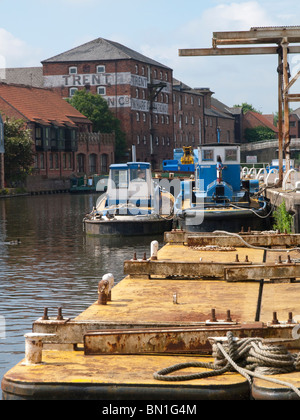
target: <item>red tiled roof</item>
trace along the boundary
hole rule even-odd
[[[248,111],[245,115],[244,118],[248,123],[250,126],[254,127],[261,126],[265,126],[271,129],[273,132],[278,133],[278,128],[271,123],[269,119],[261,114],[252,111]]]
[[[46,89],[30,87],[30,86],[15,85],[0,83],[0,113],[8,117],[12,117],[23,118],[28,121],[42,121],[46,123],[55,123],[60,125],[65,124],[76,126],[74,120],[84,123],[91,123],[88,119],[73,107],[58,94],[54,91]]]

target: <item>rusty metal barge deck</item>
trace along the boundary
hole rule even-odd
[[[31,333],[26,335],[25,359],[7,372],[2,381],[3,399],[12,399],[151,400],[299,399],[300,377],[297,360],[300,349],[300,262],[300,235],[289,235],[266,232],[231,234],[220,232],[209,234],[189,234],[180,230],[165,233],[166,245],[157,252],[151,243],[150,257],[134,255],[132,260],[124,262],[124,279],[112,288],[106,278],[99,282],[98,297],[95,289],[95,303],[74,319],[64,318],[61,314],[56,318],[48,317],[47,313],[35,322]],[[266,347],[279,346],[285,353],[288,374],[279,370],[277,374],[254,375],[251,380],[234,369],[228,369],[211,376],[205,376],[216,360],[214,350],[231,342],[232,336],[237,343],[247,339],[258,339]],[[178,364],[181,370],[166,374],[160,371]],[[269,364],[266,356],[262,363]],[[275,359],[277,347],[271,359]]]

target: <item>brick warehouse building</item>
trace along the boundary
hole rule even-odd
[[[137,158],[142,161],[150,160],[154,169],[165,156],[163,145],[172,148],[173,128],[172,79],[172,73],[171,69],[124,46],[114,42],[100,38],[49,59],[43,61],[44,86],[58,90],[63,98],[72,97],[75,91],[84,88],[94,94],[99,94],[106,99],[110,108],[121,122],[123,130],[126,134],[128,149],[128,158],[131,159],[130,150],[132,145],[136,145]]]
[[[92,133],[92,123],[84,116],[64,100],[55,92],[48,89],[19,85],[0,83],[0,113],[4,119],[9,118],[23,119],[32,133],[34,157],[34,177],[30,177],[30,183],[39,184],[39,177],[44,183],[46,179],[66,180],[75,175],[101,173],[106,173],[109,164],[114,162],[114,135],[106,134]]]
[[[151,162],[153,169],[159,168],[163,160],[173,157],[173,149],[185,145],[196,147],[201,143],[210,142],[216,142],[218,138],[218,130],[223,134],[222,124],[224,120],[224,114],[211,107],[211,99],[212,92],[208,89],[192,89],[173,79],[173,73],[172,69],[118,43],[100,38],[46,60],[42,61],[43,67],[44,86],[56,89],[63,98],[71,97],[76,90],[85,88],[92,93],[102,95],[107,101],[110,108],[121,122],[126,135],[128,156],[130,160],[131,145],[136,145],[137,160]],[[226,141],[234,141],[234,119],[227,114],[226,129]]]
[[[107,101],[111,110],[120,121],[127,140],[127,155],[124,160],[131,159],[132,144],[136,146],[137,160],[151,162],[153,169],[160,168],[163,160],[172,158],[174,148],[190,145],[196,148],[199,144],[217,142],[220,136],[222,142],[239,142],[240,138],[235,133],[236,117],[231,109],[213,98],[210,89],[193,89],[179,81],[173,79],[173,70],[166,66],[118,43],[100,38],[43,61],[41,68],[15,69],[6,69],[7,83],[20,83],[55,89],[62,98],[69,98],[79,89],[86,89],[92,93],[102,95]]]

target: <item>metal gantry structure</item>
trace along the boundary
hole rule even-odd
[[[289,111],[289,103],[300,101],[300,94],[289,94],[290,89],[300,76],[300,70],[291,80],[290,68],[288,60],[288,54],[296,54],[300,53],[300,45],[294,45],[300,42],[300,26],[282,26],[278,27],[253,27],[248,31],[213,32],[212,48],[180,49],[178,55],[184,57],[191,56],[218,56],[275,54],[278,55],[278,127],[279,133],[278,137],[279,163],[279,178],[278,187],[282,186],[283,178],[283,156],[285,156],[286,164],[286,173],[290,168],[290,134]]]

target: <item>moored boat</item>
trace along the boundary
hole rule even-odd
[[[100,196],[94,209],[83,220],[85,230],[88,235],[116,235],[125,236],[144,235],[161,234],[170,229],[172,226],[174,198],[170,193],[159,186],[152,177],[150,164],[146,162],[131,162],[124,164],[115,164],[110,166],[110,170],[107,189],[106,193]]]
[[[233,232],[239,232],[244,229],[261,230],[270,228],[270,210],[267,201],[260,192],[259,180],[242,180],[240,162],[240,146],[235,144],[214,144],[198,147],[198,161],[195,174],[195,179],[186,180],[182,182],[182,187],[175,204],[175,213],[180,225],[186,230],[193,232],[209,232],[223,229]]]

